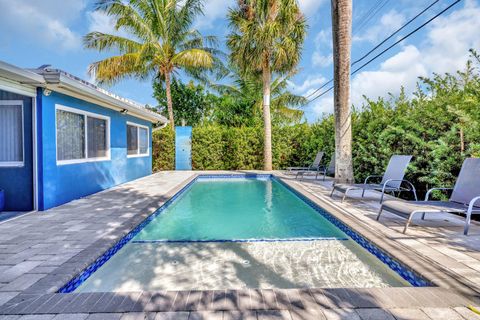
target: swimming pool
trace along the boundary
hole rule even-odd
[[[260,288],[351,287],[428,286],[428,282],[413,271],[407,268],[328,213],[271,175],[241,175],[213,176],[199,176],[120,241],[93,264],[63,287],[60,292],[190,290]]]

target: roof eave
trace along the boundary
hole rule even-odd
[[[39,86],[44,85],[46,82],[42,75],[32,72],[15,66],[2,61],[0,61],[0,76],[23,84],[27,84]]]
[[[70,91],[66,94],[75,94],[87,97],[93,100],[97,103],[105,107],[118,111],[127,110],[128,114],[135,116],[154,123],[168,123],[167,119],[161,115],[148,110],[137,107],[125,101],[122,101],[75,80],[60,73],[58,82],[48,86],[59,91],[65,90]]]

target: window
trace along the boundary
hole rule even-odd
[[[102,116],[67,107],[57,105],[56,116],[57,152],[57,163],[62,164],[75,163],[100,160],[110,160],[109,121],[109,117]]]
[[[128,122],[127,125],[127,156],[130,157],[141,156],[145,156],[149,155],[149,132],[148,127]]]
[[[23,141],[23,101],[19,100],[5,100],[0,102],[0,166],[23,166],[24,162],[23,155],[24,150]]]

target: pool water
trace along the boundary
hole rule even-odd
[[[268,178],[205,178],[199,177],[171,203],[153,215],[119,251],[103,259],[101,263],[71,280],[75,285],[67,284],[68,290],[62,292],[110,292],[133,291],[240,289],[249,288],[308,288],[313,287],[336,288],[340,287],[361,288],[403,286],[412,286],[405,279],[350,237],[276,179]]]
[[[135,237],[132,241],[171,240],[230,240],[263,239],[322,238],[347,238],[345,234],[276,180],[270,179],[242,179],[199,180],[176,201],[152,221]]]

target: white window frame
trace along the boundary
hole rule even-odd
[[[24,107],[23,100],[1,100],[0,102],[0,106],[20,106],[21,110],[22,118],[22,161],[0,161],[0,167],[23,167],[25,164],[25,146],[24,113]]]
[[[147,126],[132,122],[128,121],[126,123],[126,129],[128,125],[129,126],[132,126],[137,127],[137,154],[133,154],[129,155],[128,152],[128,139],[127,142],[126,148],[127,152],[127,158],[131,158],[146,157],[150,156],[150,134],[149,127]],[[147,152],[145,153],[139,153],[140,151],[140,139],[139,128],[143,128],[147,130]],[[125,134],[127,135],[127,131]]]
[[[70,107],[58,104],[55,104],[55,141],[56,163],[58,165],[63,165],[103,161],[107,161],[111,160],[110,128],[110,117]],[[57,147],[58,143],[57,134],[58,130],[57,125],[57,110],[60,110],[77,114],[83,115],[84,119],[84,140],[85,138],[84,148],[85,158],[80,159],[62,160],[58,160],[58,152]],[[88,124],[87,117],[95,118],[97,119],[106,120],[106,142],[107,148],[105,157],[88,158]]]

